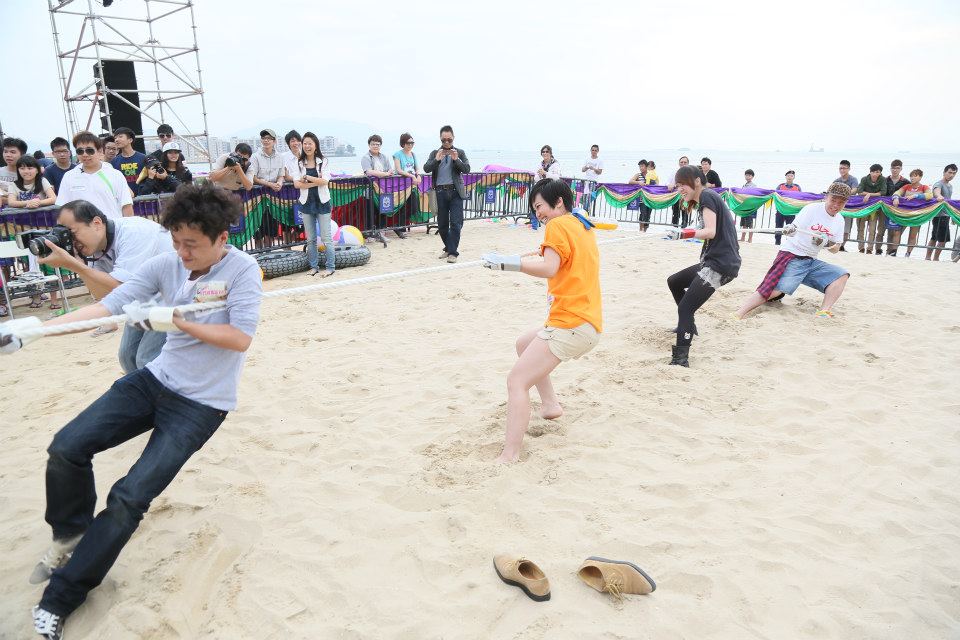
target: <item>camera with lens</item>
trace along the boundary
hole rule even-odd
[[[146,167],[148,171],[151,170],[161,173],[164,172],[163,165],[161,161],[155,158],[150,158],[147,162]]]
[[[45,240],[47,240],[71,254],[74,254],[73,235],[67,227],[61,225],[57,225],[48,230],[32,230],[19,233],[16,238],[17,246],[21,249],[26,249],[39,258],[44,258],[50,255],[53,251],[46,245]]]
[[[238,153],[235,152],[228,154],[224,161],[225,168],[233,167],[238,165],[243,166],[246,160],[245,157]]]

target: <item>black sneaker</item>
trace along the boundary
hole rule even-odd
[[[36,605],[32,610],[35,632],[47,640],[61,640],[63,636],[64,618],[58,615],[47,611]]]

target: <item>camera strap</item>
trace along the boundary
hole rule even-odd
[[[108,218],[105,223],[106,229],[106,244],[104,250],[97,255],[89,256],[82,256],[84,262],[92,264],[103,258],[111,249],[115,239],[116,224],[115,224],[114,220]]]

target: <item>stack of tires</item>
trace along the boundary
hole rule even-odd
[[[309,269],[309,265],[306,252],[306,247],[300,251],[277,251],[258,255],[257,259],[265,279],[269,279],[299,273]],[[337,246],[335,250],[335,268],[339,269],[364,265],[370,260],[371,252],[366,246]],[[320,257],[322,268],[324,257],[322,251]]]

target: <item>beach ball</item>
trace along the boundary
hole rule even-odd
[[[350,225],[342,225],[333,237],[333,244],[336,246],[362,246],[365,242],[361,231],[355,227]]]
[[[335,241],[332,243],[336,244],[335,237],[336,239],[339,229],[338,225],[332,218],[330,221],[330,237]],[[318,250],[322,251],[325,250],[325,246],[322,241],[321,236],[319,232],[319,226],[320,222],[318,220],[317,225],[318,225],[317,242]]]

